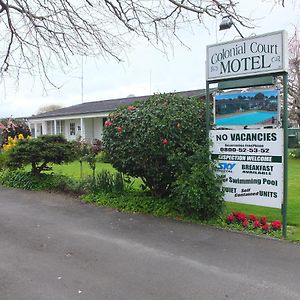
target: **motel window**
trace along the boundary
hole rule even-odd
[[[70,136],[75,135],[75,123],[70,123]]]
[[[57,134],[63,134],[64,132],[64,120],[57,120],[56,123],[56,130]]]
[[[53,133],[54,135],[54,121],[47,121],[47,133],[52,135]]]

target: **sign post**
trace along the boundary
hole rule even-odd
[[[283,122],[284,138],[284,190],[283,188],[284,193],[282,207],[283,230],[283,237],[286,238],[287,236],[287,213],[288,191],[288,74],[284,72],[283,77],[283,84],[284,94],[283,92],[284,100]]]
[[[218,172],[223,178],[224,184],[225,200],[235,202],[281,208],[283,228],[283,238],[287,237],[287,208],[288,186],[288,114],[287,103],[288,65],[287,34],[284,30],[258,36],[207,46],[206,81],[206,121],[207,135],[213,140],[212,153],[212,159],[218,159]],[[235,121],[228,122],[222,127],[223,122],[214,122],[218,128],[210,132],[211,118],[209,100],[209,87],[211,83],[220,83],[225,87],[231,88],[259,86],[264,86],[271,81],[267,78],[275,78],[283,75],[283,117],[281,123],[279,119],[280,114],[275,111],[273,96],[267,96],[268,92],[263,93],[255,98],[242,95],[233,101],[226,95],[219,101],[221,113],[229,115]],[[238,122],[235,117],[239,115],[243,117],[248,113],[258,113],[264,114],[262,121],[253,123],[252,127]],[[272,118],[267,120],[271,114]]]

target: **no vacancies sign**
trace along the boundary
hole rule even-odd
[[[280,208],[283,200],[283,129],[266,129],[264,130],[211,130],[210,135],[213,142],[212,151],[212,158],[217,160],[218,169],[217,173],[223,177],[223,190],[225,193],[224,199],[227,201],[271,207]]]
[[[224,79],[254,75],[259,75],[271,73],[279,73],[287,71],[287,64],[288,60],[287,55],[287,33],[283,31],[276,32],[249,38],[237,40],[229,42],[207,46],[207,81],[214,81]]]

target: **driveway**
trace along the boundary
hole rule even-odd
[[[229,232],[206,226],[189,224],[147,216],[124,214],[108,208],[102,208],[80,203],[80,201],[67,196],[40,192],[21,191],[0,187],[0,300],[76,299],[101,300],[141,300],[214,299],[300,299],[300,246],[292,243]]]

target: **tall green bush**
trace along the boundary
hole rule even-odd
[[[105,148],[114,167],[121,172],[134,177],[140,177],[144,183],[155,195],[162,196],[168,195],[171,191],[172,185],[176,180],[181,167],[179,165],[181,160],[192,155],[203,145],[207,144],[205,129],[205,110],[204,103],[197,98],[192,98],[182,97],[175,94],[156,94],[144,102],[136,103],[132,106],[120,108],[111,114],[105,124],[105,128],[103,138]]]
[[[208,158],[210,154],[207,148],[203,148],[190,157],[185,159],[185,162],[182,164],[183,168],[180,174],[174,184],[172,192],[173,197],[186,214],[205,220],[215,218],[221,215],[224,209],[224,204],[222,186],[222,178],[216,174],[216,165],[210,160]]]

